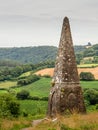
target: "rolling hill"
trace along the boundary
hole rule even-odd
[[[7,61],[9,60],[11,61],[12,59],[12,63],[14,60],[14,62],[16,61],[24,64],[25,63],[32,63],[34,64],[42,62],[49,60],[54,60],[56,56],[57,51],[57,47],[51,46],[39,46],[37,47],[25,47],[15,48],[17,47],[11,48],[0,48],[0,60],[4,60],[2,61],[7,60]]]
[[[0,61],[7,61],[8,64],[8,60],[10,62],[20,63],[24,64],[29,63],[35,64],[47,61],[54,61],[56,57],[57,53],[57,50],[58,48],[54,46],[38,46],[34,47],[22,47],[6,48],[0,48]],[[88,47],[85,45],[86,46],[77,45],[79,46],[74,46],[74,48],[76,56],[76,60],[78,64],[82,61],[84,64],[84,62],[93,63],[98,62],[98,44]],[[85,57],[89,57],[88,60],[85,60]],[[91,57],[93,58],[90,58]]]

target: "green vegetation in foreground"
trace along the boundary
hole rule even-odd
[[[32,116],[34,118],[42,117],[46,115],[47,108],[48,102],[46,101],[41,101],[27,100],[22,100],[18,101],[20,102],[20,109],[23,117],[24,116]]]

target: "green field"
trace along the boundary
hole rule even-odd
[[[50,85],[51,79],[49,78],[41,78],[41,79],[31,84],[27,85],[23,87],[15,88],[15,89],[17,92],[22,90],[23,89],[24,89],[28,91],[29,91],[31,96],[35,96],[44,97],[48,95],[50,89]]]
[[[76,66],[79,68],[89,68],[98,67],[98,64],[81,64]]]
[[[17,84],[17,82],[15,81],[11,82],[13,81],[3,81],[5,82],[0,82],[0,88],[9,88],[13,86],[16,86]]]
[[[31,96],[46,97],[50,94],[49,93],[51,86],[51,78],[43,78],[45,77],[42,78],[39,80],[31,84],[23,86],[18,87],[13,89],[11,88],[12,90],[16,91],[16,93],[24,89],[28,91],[29,91]],[[98,88],[98,81],[82,81],[80,82],[82,87],[83,88]],[[5,82],[1,82],[0,84],[0,88],[9,88],[12,86],[16,86],[16,82],[7,81]],[[4,90],[0,90],[0,93],[7,92]]]
[[[21,100],[20,103],[20,107],[21,113],[26,112],[26,113],[31,115],[33,116],[37,115],[36,116],[40,115],[43,116],[46,114],[48,102],[46,101],[41,101],[27,100]]]
[[[32,75],[32,71],[27,71],[29,72],[26,72],[20,75],[19,77],[26,77],[30,75],[31,73]]]
[[[98,88],[98,81],[81,81],[80,83],[82,88]]]

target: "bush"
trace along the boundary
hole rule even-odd
[[[26,77],[23,79],[19,79],[17,83],[17,85],[23,85],[21,86],[26,85],[27,85],[40,79],[40,76],[35,75],[31,75],[27,77]]]
[[[37,96],[32,96],[34,97],[30,96],[29,95],[29,99],[32,100],[39,100],[41,99]]]
[[[5,94],[7,95],[3,94],[1,95],[0,96],[0,117],[10,117],[8,116],[18,117],[19,115],[20,109],[20,105],[18,101],[17,101],[15,97],[13,97],[9,94]]]
[[[42,97],[41,100],[46,101],[48,101],[48,97]]]
[[[95,80],[94,75],[90,72],[81,72],[80,75],[80,79],[82,80],[91,81]]]
[[[96,110],[98,110],[98,104],[96,104]]]
[[[29,92],[25,90],[20,90],[22,91],[18,92],[16,96],[18,100],[19,99],[24,100],[29,98],[30,93]]]
[[[89,101],[91,105],[93,105],[98,104],[98,91],[97,91],[94,89],[88,89],[84,92],[84,96],[85,100]]]

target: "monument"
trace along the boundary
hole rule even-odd
[[[80,113],[84,113],[86,112],[86,108],[85,108],[83,96],[81,87],[79,82],[79,78],[77,68],[74,51],[73,45],[70,28],[69,21],[67,17],[65,17],[63,21],[63,25],[62,28],[60,41],[58,50],[58,54],[56,60],[54,72],[54,75],[52,81],[52,86],[50,92],[48,104],[48,111],[47,113],[49,117],[54,117],[58,114],[62,114],[68,112],[73,113],[75,112]]]

